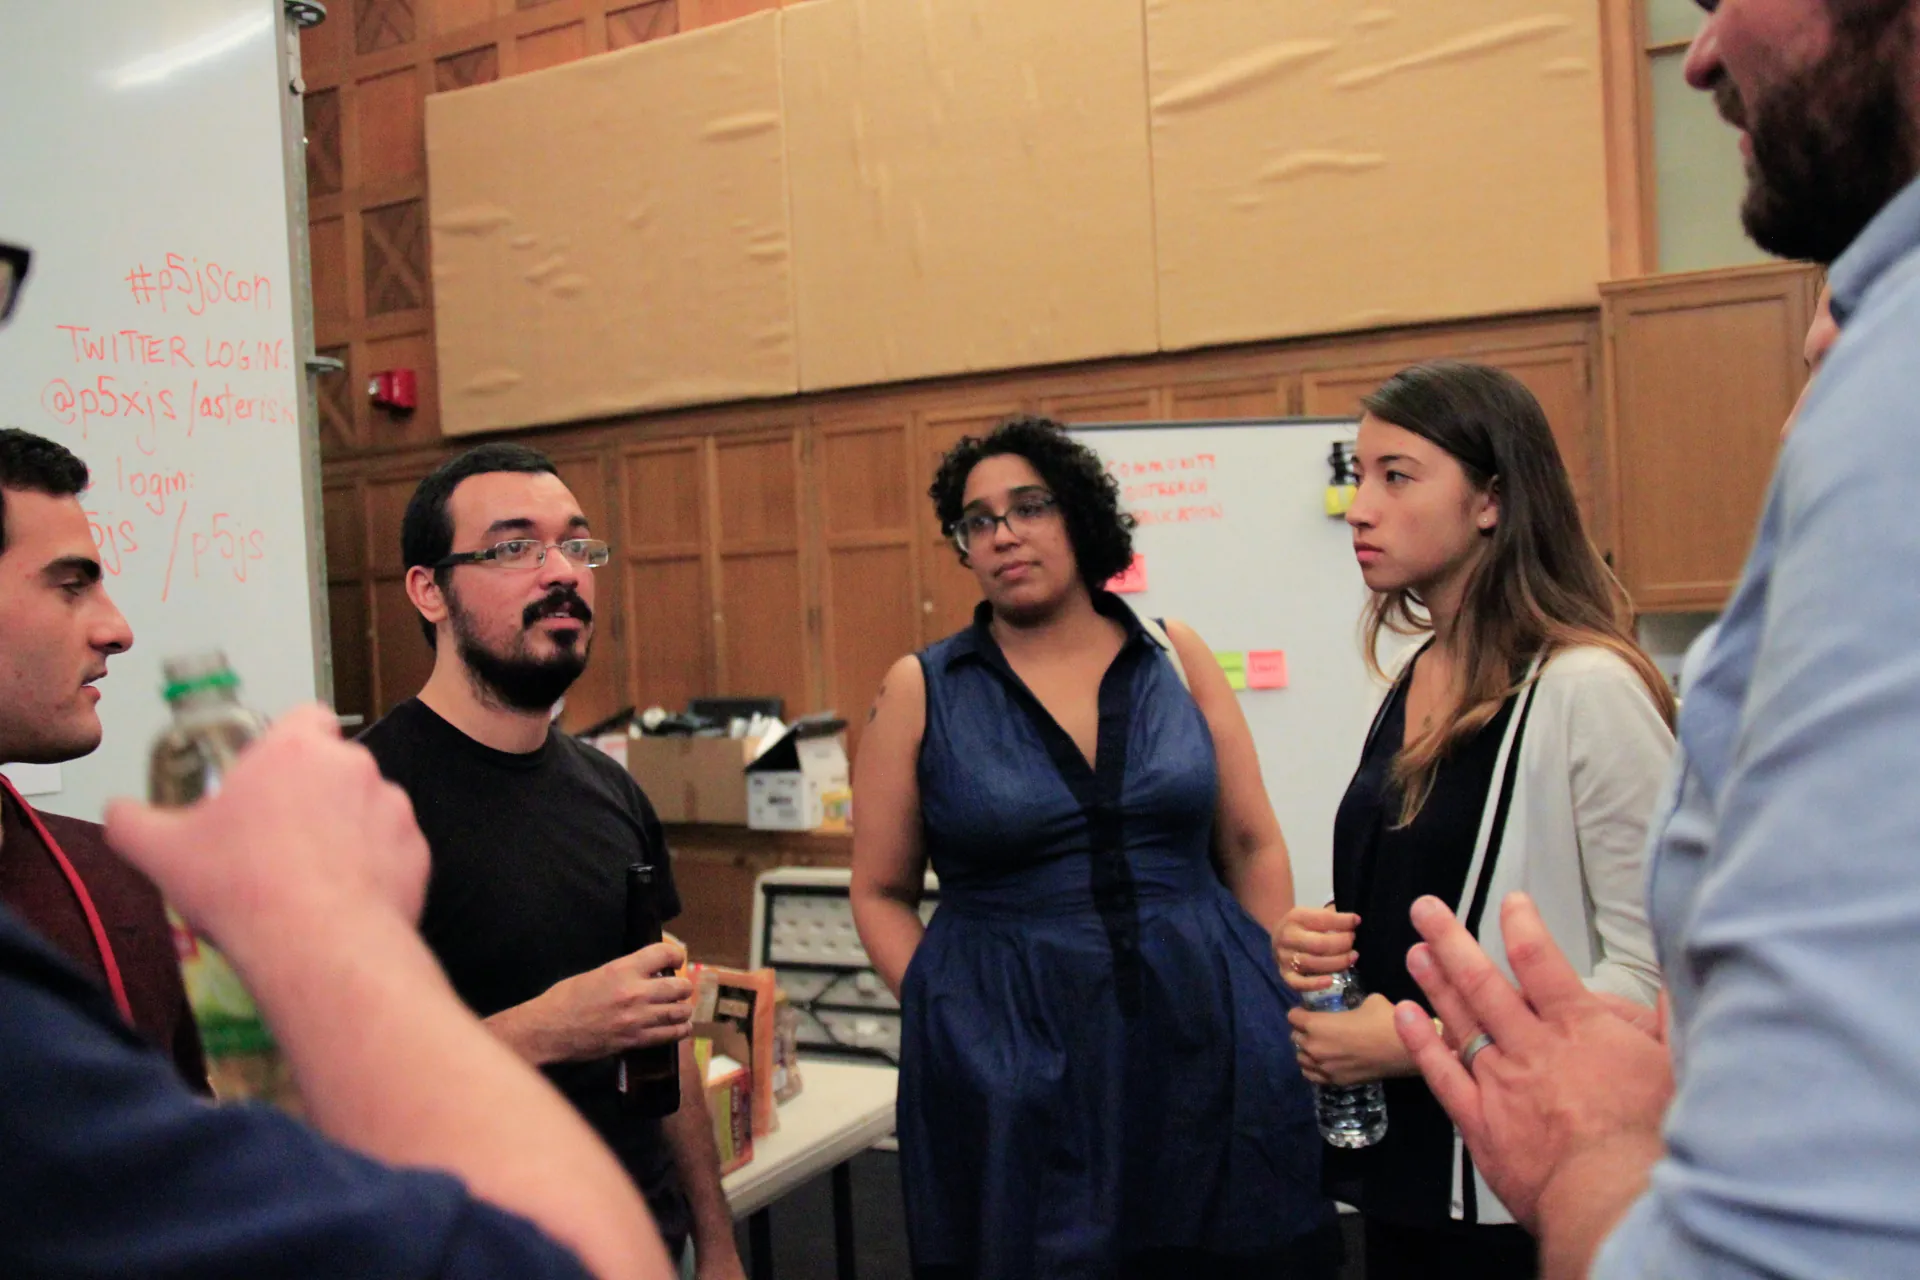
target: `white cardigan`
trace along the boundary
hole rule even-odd
[[[1458,914],[1472,924],[1479,944],[1510,978],[1498,909],[1506,894],[1521,890],[1532,896],[1552,936],[1590,988],[1652,1005],[1662,985],[1645,909],[1645,843],[1673,750],[1673,736],[1641,678],[1623,658],[1599,646],[1582,646],[1553,654],[1519,696],[1501,744]],[[1513,1218],[1475,1171],[1475,1221],[1482,1224],[1512,1223]],[[1465,1220],[1465,1175],[1471,1164],[1456,1130],[1451,1217]]]

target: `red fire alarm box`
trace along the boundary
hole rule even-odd
[[[411,412],[417,405],[416,375],[413,369],[396,369],[375,372],[370,380],[369,393],[374,404],[379,407],[402,412]]]

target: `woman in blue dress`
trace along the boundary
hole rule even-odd
[[[855,765],[854,915],[872,963],[904,1006],[898,1129],[910,1244],[917,1276],[1002,1280],[1109,1280],[1114,1277],[1330,1277],[1338,1265],[1338,1231],[1319,1189],[1320,1151],[1312,1094],[1293,1058],[1285,1015],[1296,1002],[1273,963],[1269,932],[1293,905],[1292,873],[1243,716],[1210,650],[1187,626],[1146,624],[1102,585],[1131,563],[1131,522],[1097,456],[1045,419],[1014,419],[984,438],[965,438],[943,459],[931,491],[939,517],[984,594],[971,627],[893,665],[877,699]],[[941,879],[940,909],[924,929],[917,905],[928,862]]]

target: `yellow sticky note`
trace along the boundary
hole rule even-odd
[[[1215,657],[1227,679],[1230,688],[1238,691],[1247,689],[1246,653],[1237,651],[1236,652],[1216,652]]]

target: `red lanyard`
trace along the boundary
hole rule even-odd
[[[36,812],[21,796],[4,774],[0,774],[0,786],[20,807],[64,874],[86,919],[100,957],[114,1002],[131,1026],[134,1020],[119,966],[103,923],[92,898],[78,873]]]

